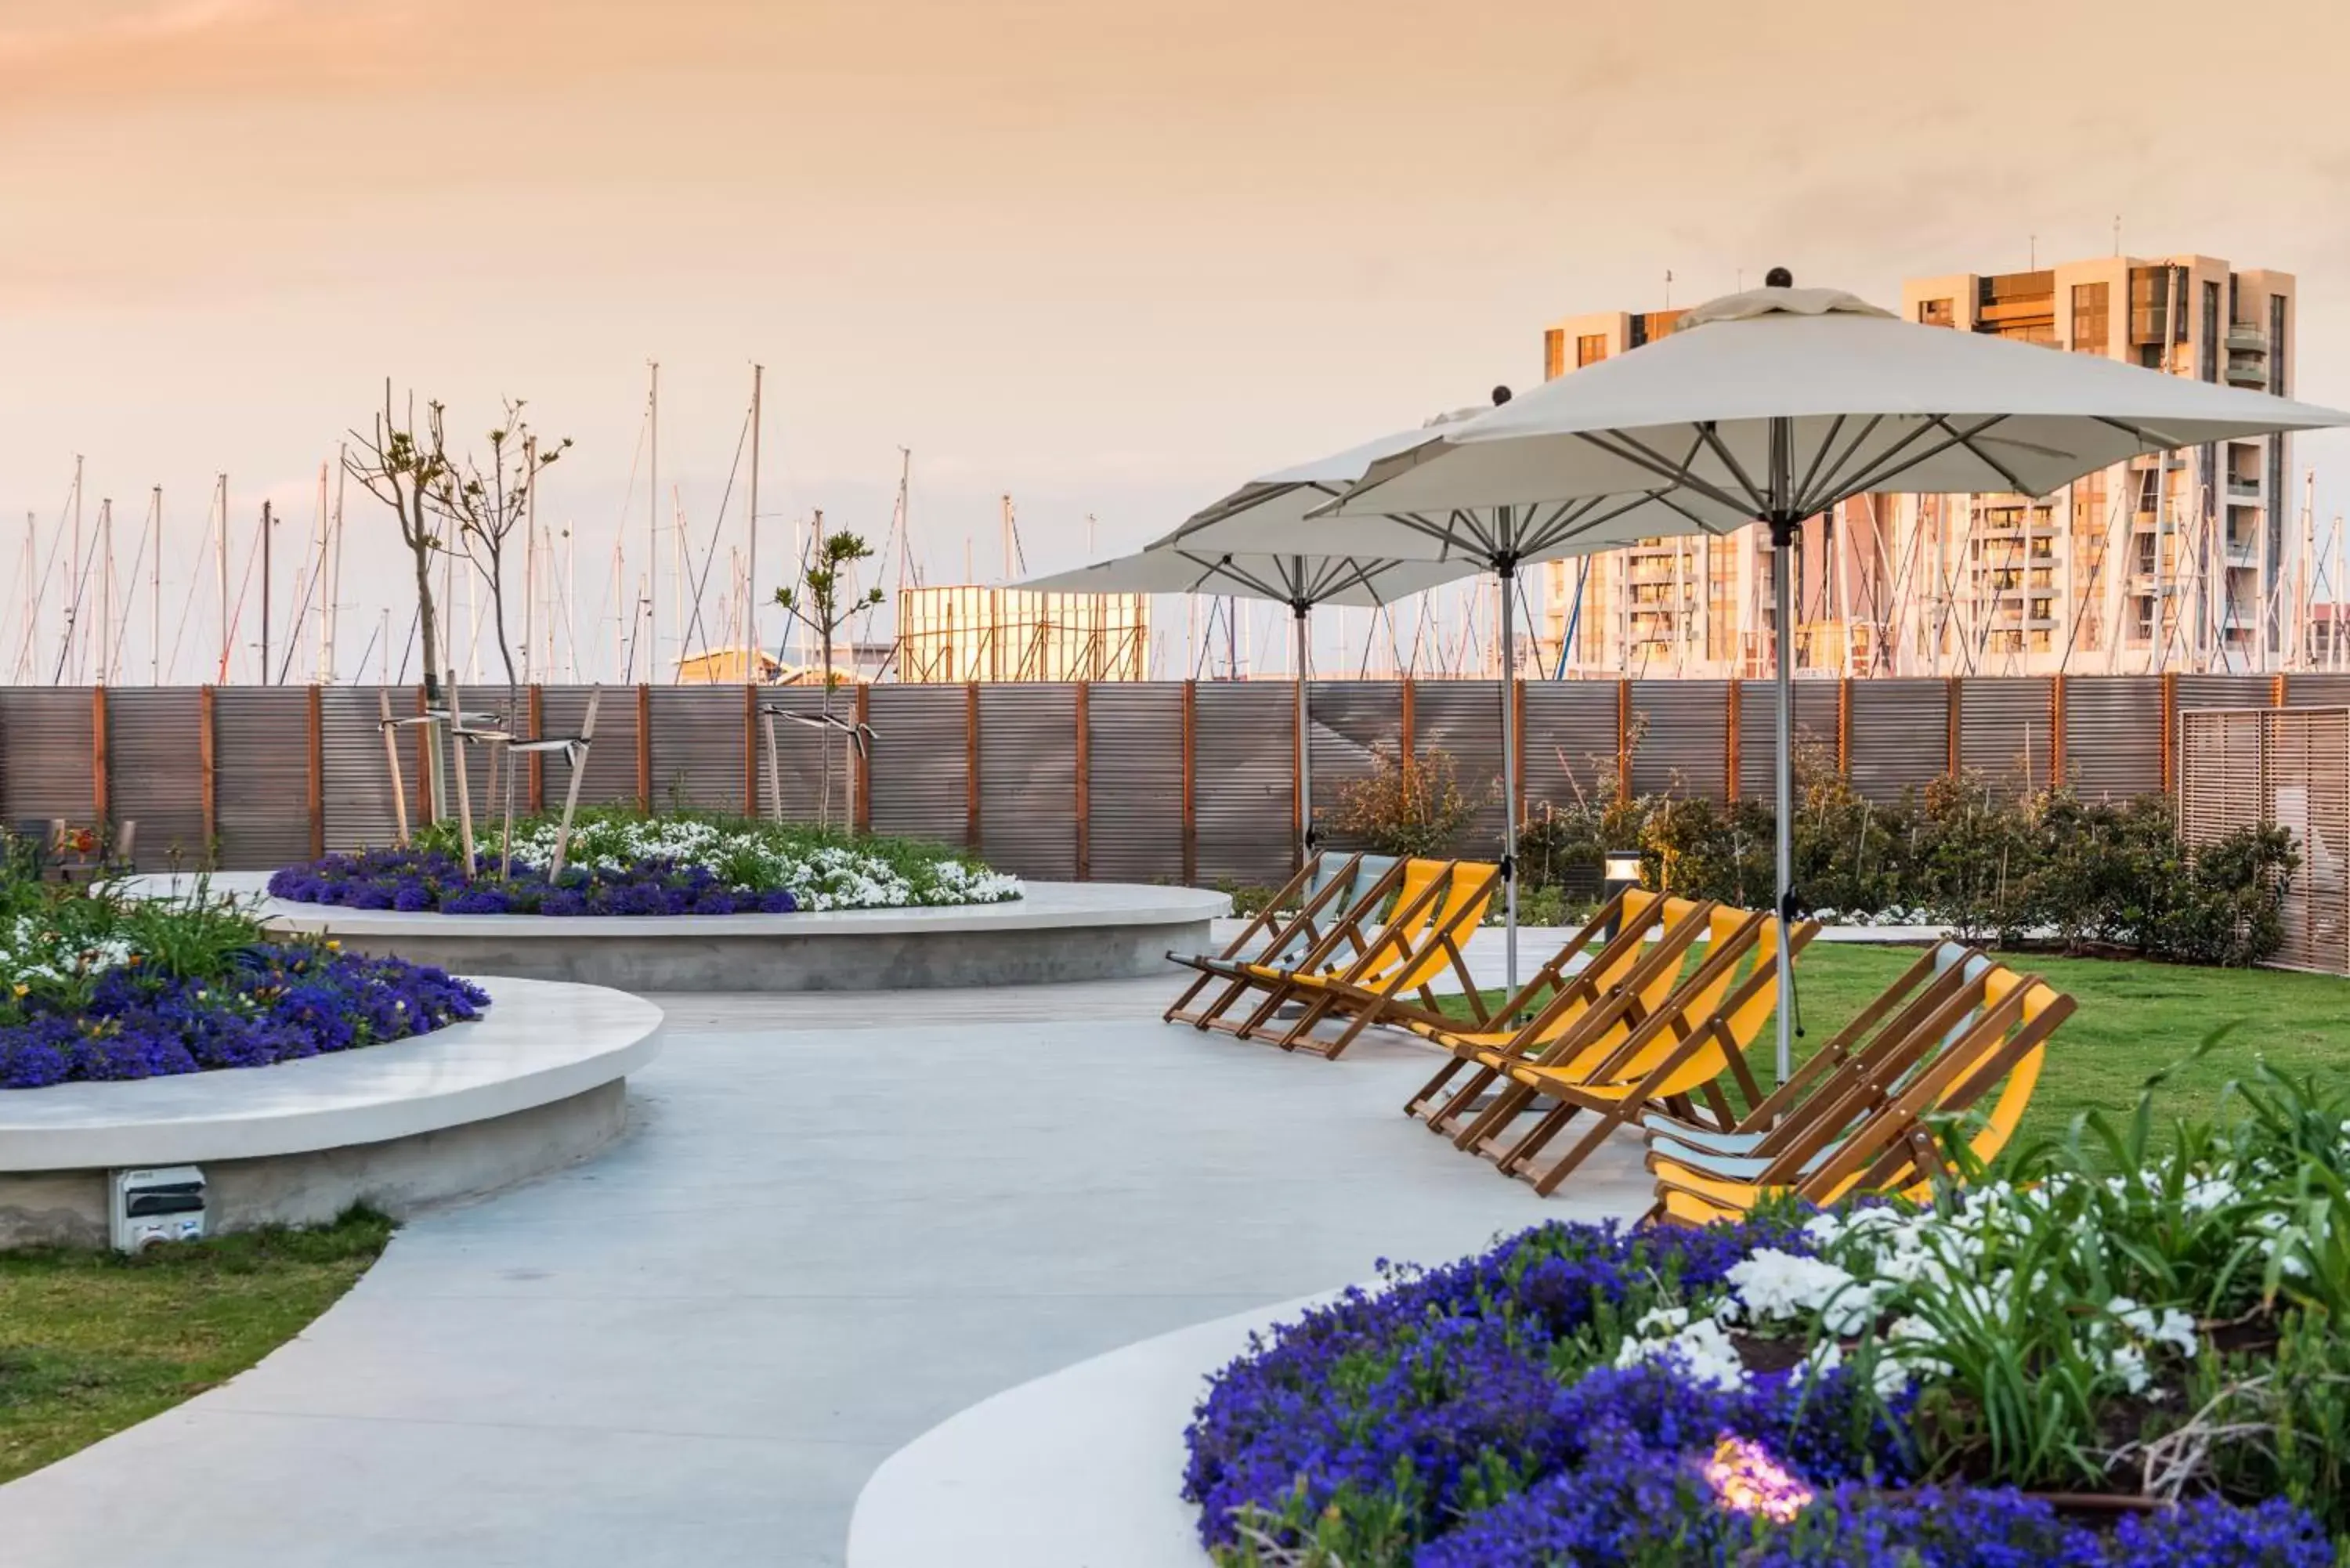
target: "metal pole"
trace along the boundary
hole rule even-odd
[[[272,504],[265,499],[262,510],[260,528],[261,577],[260,609],[261,618],[260,639],[260,682],[265,685],[269,684],[270,618]]]
[[[1517,895],[1515,858],[1518,833],[1516,793],[1518,789],[1514,737],[1514,557],[1504,556],[1497,561],[1501,625],[1503,779],[1505,826],[1501,863],[1503,889],[1505,925],[1505,989],[1513,995],[1518,989]]]
[[[1309,699],[1308,695],[1309,604],[1302,598],[1293,601],[1295,644],[1295,716],[1297,766],[1297,815],[1300,836],[1300,867],[1314,856],[1316,837],[1312,804]]]
[[[1793,605],[1790,557],[1796,519],[1772,518],[1775,639],[1774,656],[1776,692],[1774,782],[1777,933],[1776,1083],[1784,1084],[1793,1073],[1792,1056],[1794,982],[1789,930],[1793,905],[1792,868],[1793,774],[1792,755],[1792,625]]]

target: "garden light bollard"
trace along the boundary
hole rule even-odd
[[[1603,853],[1603,884],[1601,891],[1602,901],[1615,898],[1619,894],[1640,886],[1643,879],[1643,865],[1641,854],[1637,850],[1612,850]],[[1616,921],[1611,921],[1600,940],[1612,940],[1617,933]]]

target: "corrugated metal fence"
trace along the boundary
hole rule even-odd
[[[581,801],[765,811],[770,796],[764,730],[772,722],[785,813],[975,846],[994,863],[1030,877],[1211,883],[1278,881],[1294,860],[1297,772],[1293,687],[1269,681],[881,687],[834,692],[835,714],[870,725],[870,759],[794,716],[814,716],[823,694],[796,689],[611,687],[601,691]],[[0,817],[14,825],[136,819],[140,863],[269,867],[320,850],[390,842],[396,820],[380,711],[409,718],[422,705],[417,690],[277,688],[0,689]],[[2345,676],[1805,680],[1797,685],[1796,744],[1838,761],[1865,794],[1884,800],[1961,766],[2034,784],[2063,777],[2092,795],[2120,796],[2173,788],[2184,710],[2339,706],[2350,700]],[[1602,784],[1729,798],[1767,791],[1774,743],[1767,681],[1525,682],[1516,693],[1526,805],[1569,802]],[[1327,815],[1378,753],[1446,751],[1482,806],[1472,836],[1499,836],[1501,691],[1490,681],[1315,681],[1309,730],[1316,810]],[[520,693],[511,722],[525,735],[577,734],[585,720],[588,688],[543,686]],[[422,730],[392,732],[411,821],[428,815]],[[569,780],[560,755],[545,753],[517,782],[517,805],[558,805]],[[489,807],[489,768],[468,770],[477,810]],[[467,709],[502,711],[505,692],[474,689]]]

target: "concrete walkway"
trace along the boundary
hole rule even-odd
[[[664,1056],[633,1082],[633,1128],[624,1143],[588,1165],[474,1206],[418,1220],[346,1301],[247,1376],[0,1491],[0,1559],[14,1568],[324,1568],[837,1564],[858,1489],[885,1457],[941,1420],[995,1392],[1133,1341],[1368,1277],[1377,1258],[1446,1260],[1521,1223],[1633,1210],[1644,1200],[1631,1147],[1615,1148],[1547,1204],[1407,1121],[1399,1107],[1430,1060],[1408,1044],[1373,1040],[1331,1064],[1158,1024],[1170,985],[1156,981],[864,996],[665,998],[672,1026]]]

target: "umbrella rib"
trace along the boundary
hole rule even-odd
[[[1729,470],[1746,493],[1746,502],[1757,514],[1768,510],[1769,503],[1767,495],[1756,487],[1753,481],[1721,440],[1714,421],[1702,421],[1697,427],[1699,439]]]
[[[1828,467],[1826,476],[1831,482],[1831,490],[1835,476],[1843,472],[1883,422],[1886,416],[1881,413],[1870,416],[1863,428],[1855,434],[1851,441]],[[1800,493],[1807,495],[1814,493],[1814,480],[1819,476],[1819,462],[1815,461],[1812,472],[1807,474]],[[1821,454],[1824,458],[1827,447],[1824,444]]]
[[[1797,495],[1808,493],[1822,464],[1834,446],[1849,416],[1837,414],[1819,444],[1803,480],[1794,489]],[[1865,431],[1859,439],[1866,439]]]
[[[1285,601],[1289,596],[1274,585],[1269,585],[1254,575],[1236,566],[1232,556],[1227,554],[1213,561],[1207,561],[1187,551],[1178,550],[1178,554],[1203,571],[1199,583],[1205,583],[1213,578],[1223,577],[1256,594]],[[1196,583],[1191,592],[1199,592]]]
[[[1959,438],[1959,445],[2006,480],[2014,493],[2029,496],[2036,494],[2010,468],[1995,460],[1976,444],[1973,438],[1990,427],[1985,425]],[[1948,429],[1947,421],[1938,417],[1935,422]]]
[[[1534,556],[1546,550],[1558,540],[1572,536],[1576,530],[1573,525],[1604,503],[1605,496],[1556,503],[1545,521],[1529,530],[1523,541],[1523,555]],[[1562,524],[1568,525],[1561,532],[1555,532]]]
[[[1993,415],[1961,435],[1947,424],[1947,416],[1936,416],[1913,428],[1877,460],[1877,466],[1857,479],[1842,483],[1835,493],[1824,499],[1814,498],[1806,507],[1807,514],[1822,510],[1835,501],[1878,489],[1904,466],[1921,462],[1962,443],[1966,439],[1987,431],[2005,418]],[[1909,447],[1935,429],[1941,429],[1950,438],[1928,451],[1905,460],[1902,455]]]
[[[1751,514],[1752,504],[1752,497],[1737,497],[1695,474],[1685,462],[1678,464],[1669,457],[1658,455],[1620,431],[1604,432],[1577,432],[1578,439],[1619,460],[1628,461],[1673,483],[1684,486],[1740,513]]]
[[[2106,416],[2093,416],[2095,421],[2126,433],[2141,444],[2140,455],[2168,451],[2197,443],[2176,441],[2158,432],[2151,433],[2144,427],[2133,422]]]

